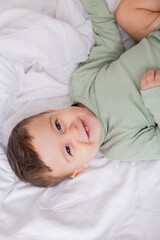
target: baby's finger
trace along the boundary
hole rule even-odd
[[[160,82],[160,70],[158,70],[155,75],[155,80],[156,82]]]
[[[147,74],[148,73],[144,74],[141,80],[141,88],[142,90],[146,89],[147,79]]]
[[[151,70],[148,72],[147,73],[147,81],[148,83],[154,81],[155,79],[155,71]]]

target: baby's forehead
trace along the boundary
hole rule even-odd
[[[24,127],[31,135],[30,130],[34,128],[35,125],[36,127],[38,123],[38,125],[42,123],[40,122],[43,122],[43,117],[45,116],[45,112],[44,112],[37,114],[27,118],[22,121],[25,121]]]
[[[49,112],[47,111],[43,112],[41,112],[37,114],[33,115],[30,117],[29,117],[27,122],[30,123],[35,120],[40,119],[41,119],[46,116]]]

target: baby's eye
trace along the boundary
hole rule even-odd
[[[62,131],[62,130],[61,126],[57,120],[55,121],[55,125],[58,131]]]
[[[68,143],[65,147],[68,154],[72,156],[70,148],[68,145]]]

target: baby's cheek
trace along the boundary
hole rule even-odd
[[[81,156],[82,161],[84,162],[88,161],[93,157],[93,153],[94,149],[88,144],[83,145],[80,149],[79,156]]]

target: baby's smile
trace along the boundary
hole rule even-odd
[[[83,120],[81,120],[82,123],[85,130],[87,136],[90,142],[90,133],[91,129],[89,127],[88,123],[87,123]]]

